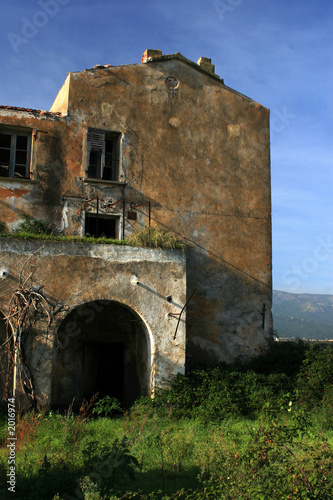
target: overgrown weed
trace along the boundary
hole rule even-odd
[[[142,398],[121,418],[91,418],[94,402],[85,403],[78,414],[67,412],[67,416],[52,412],[20,414],[17,421],[19,442],[17,449],[17,498],[27,500],[38,498],[47,499],[66,494],[78,498],[106,500],[127,499],[211,499],[278,500],[282,498],[297,500],[330,500],[333,489],[333,427],[329,417],[331,396],[332,350],[295,345],[291,348],[299,354],[297,370],[278,359],[268,367],[260,358],[247,367],[243,362],[239,368],[222,366],[214,369],[198,370],[185,377],[178,377],[168,390],[160,391],[155,400]],[[5,500],[11,497],[6,488],[5,479],[8,467],[5,437],[0,453],[0,496]],[[107,400],[100,408],[102,413],[113,408],[113,401]],[[0,419],[1,425],[6,427],[6,419]]]
[[[127,240],[128,244],[134,246],[139,246],[147,248],[174,249],[185,249],[185,245],[177,238],[175,234],[170,231],[165,230],[159,226],[152,227],[147,227],[134,232]]]

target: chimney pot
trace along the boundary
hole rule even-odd
[[[162,51],[160,50],[151,49],[147,49],[142,56],[141,61],[142,63],[146,63],[148,59],[162,56]]]
[[[197,63],[200,67],[206,71],[211,74],[215,74],[215,67],[212,63],[211,65],[211,59],[204,57],[200,57]]]

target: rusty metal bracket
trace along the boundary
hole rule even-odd
[[[178,317],[178,320],[175,332],[173,339],[174,341],[176,338],[176,337],[182,315],[185,309],[192,298],[196,291],[196,289],[195,289],[190,296],[181,310],[180,313],[168,313],[168,316],[171,317]]]
[[[130,209],[135,209],[140,207],[143,206],[148,205],[149,209],[148,220],[149,218],[149,228],[151,224],[151,203],[149,200],[148,202],[140,203],[142,204],[135,205],[131,203],[130,207],[132,208]]]
[[[118,200],[118,201],[111,204],[104,205],[106,206],[104,207],[111,208],[119,203],[124,202],[125,204],[125,200],[124,198],[120,200]]]

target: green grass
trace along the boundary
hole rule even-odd
[[[321,428],[309,423],[306,432],[296,431],[292,415],[275,421],[256,419],[231,418],[208,424],[199,419],[183,419],[175,421],[166,417],[137,418],[130,415],[120,419],[99,418],[82,422],[77,415],[68,422],[65,417],[57,414],[38,417],[32,413],[21,420],[18,425],[17,462],[17,487],[15,498],[24,500],[35,499],[52,499],[57,493],[75,496],[81,480],[88,475],[98,487],[99,498],[168,498],[183,490],[187,491],[185,498],[204,498],[203,491],[208,488],[211,492],[207,498],[277,498],[286,498],[283,494],[295,492],[290,498],[312,498],[329,499],[320,483],[321,496],[296,496],[296,490],[306,492],[306,485],[297,483],[304,476],[297,465],[298,461],[307,475],[312,474],[312,484],[320,481],[320,466],[325,467],[327,475],[332,474],[326,481],[329,487],[333,486],[332,461],[328,455],[333,439],[332,430],[323,434]],[[267,485],[267,496],[260,496],[258,492],[249,497],[242,495],[247,488],[259,488],[260,482],[254,480],[254,471],[269,477],[269,469],[265,470],[263,463],[270,456],[276,485]],[[4,447],[1,451],[1,470],[2,474],[0,494],[2,499],[11,498],[11,494],[5,491],[6,451]],[[276,490],[279,481],[288,481],[290,490]],[[295,458],[284,448],[285,444],[292,449]],[[125,456],[133,457],[133,461],[126,461]],[[296,474],[297,481],[292,482]],[[231,489],[227,489],[229,480]],[[37,427],[37,432],[30,432]],[[228,496],[233,491],[235,496]]]
[[[302,343],[290,343],[289,350],[283,345],[276,346],[267,358],[259,358],[247,365],[225,366],[194,371],[186,376],[178,377],[168,390],[160,390],[153,401],[146,398],[137,401],[129,411],[119,418],[93,417],[85,411],[69,417],[55,412],[18,414],[16,429],[16,499],[28,500],[32,499],[51,500],[66,495],[87,500],[146,499],[164,499],[287,500],[332,500],[333,482],[333,390],[333,349],[306,345]],[[7,419],[2,415],[0,422],[0,499],[13,498],[13,494],[7,491],[6,476],[8,470]],[[99,400],[99,409],[103,409],[103,401]],[[105,411],[109,402],[105,400]]]
[[[147,229],[142,231],[140,231],[127,239],[121,240],[102,237],[97,238],[91,237],[68,236],[56,234],[38,233],[30,231],[16,231],[12,233],[5,232],[1,232],[1,225],[0,227],[0,237],[24,239],[25,240],[62,241],[77,243],[88,244],[119,245],[128,246],[136,246],[146,248],[180,250],[184,250],[185,245],[178,241],[176,237],[171,233],[162,230],[158,228]]]
[[[1,237],[11,238],[28,239],[38,240],[55,241],[63,241],[87,244],[85,243],[100,244],[124,245],[128,245],[127,240],[118,240],[107,238],[82,237],[76,236],[71,236],[51,235],[43,233],[39,234],[34,233],[26,231],[20,231],[11,233],[0,234]]]
[[[135,231],[128,239],[121,240],[102,237],[97,238],[93,237],[66,236],[60,233],[53,224],[42,219],[37,219],[33,218],[27,214],[22,214],[22,220],[16,230],[11,233],[9,232],[6,224],[0,220],[0,237],[26,239],[54,241],[65,241],[77,243],[104,244],[138,246],[146,248],[165,249],[185,249],[185,245],[178,240],[174,233],[163,229],[159,226],[149,227]]]

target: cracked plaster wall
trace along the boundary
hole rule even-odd
[[[186,257],[188,293],[197,290],[187,309],[187,364],[229,362],[240,356],[254,356],[267,347],[272,335],[271,302],[271,222],[269,110],[247,97],[225,86],[223,82],[179,60],[171,59],[117,67],[108,66],[70,74],[52,108],[52,112],[67,112],[67,116],[34,114],[22,111],[0,111],[5,123],[29,127],[39,131],[33,141],[32,181],[5,181],[0,188],[0,200],[5,219],[11,226],[15,226],[23,209],[34,216],[48,218],[70,235],[82,234],[85,211],[96,212],[95,201],[85,206],[85,200],[97,197],[111,203],[126,197],[125,215],[129,212],[131,203],[151,202],[153,222],[173,231],[189,245]],[[121,133],[121,182],[103,183],[86,178],[87,161],[87,131],[89,127]],[[148,207],[137,209],[138,218],[136,223],[125,218],[125,237],[131,234],[134,228],[147,226]],[[122,204],[100,210],[122,218]]]

